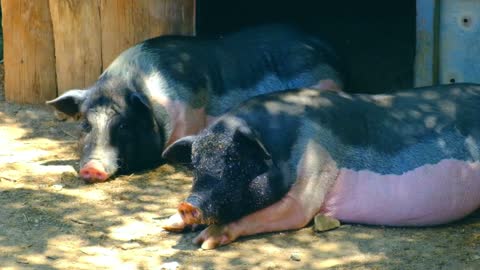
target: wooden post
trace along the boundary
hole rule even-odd
[[[6,100],[11,102],[32,103],[41,103],[56,96],[56,85],[55,62],[52,27],[48,0],[1,0],[4,44],[5,86],[5,92]]]
[[[439,83],[438,82],[438,26],[439,4],[439,0],[417,0],[416,5],[417,12],[416,23],[416,52],[414,68],[414,83],[415,87],[427,86]]]
[[[101,0],[102,50],[103,68],[105,69],[122,51],[143,40],[164,34],[194,34],[195,24],[195,0]]]
[[[101,43],[101,28],[99,6],[99,0],[50,0],[50,9],[53,25],[55,47],[58,94],[61,94],[67,90],[74,88],[84,88],[93,84],[97,79],[102,70]]]

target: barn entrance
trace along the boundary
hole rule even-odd
[[[345,60],[346,67],[349,73],[348,86],[353,92],[364,92],[377,93],[413,86],[415,47],[415,34],[416,4],[414,0],[402,1],[384,1],[380,0],[360,1],[345,0],[329,1],[307,0],[288,1],[268,0],[259,1],[255,0],[232,1],[216,0],[197,0],[197,35],[219,35],[238,30],[243,27],[267,23],[285,23],[292,24],[323,37],[331,43]]]

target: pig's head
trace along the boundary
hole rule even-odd
[[[116,173],[125,173],[149,168],[158,165],[160,156],[164,146],[164,130],[157,125],[149,103],[145,96],[126,87],[116,87],[115,91],[98,88],[94,88],[87,90],[70,90],[53,100],[46,102],[61,112],[70,116],[81,115],[81,133],[79,142],[80,162],[80,176],[88,182],[100,182],[105,181]]]
[[[184,221],[188,224],[203,224],[226,223],[237,219],[255,210],[263,207],[275,199],[272,195],[273,190],[269,182],[269,172],[272,165],[269,154],[263,145],[249,128],[245,126],[235,127],[233,130],[218,122],[217,124],[196,136],[190,136],[178,140],[167,148],[163,153],[163,157],[174,162],[191,165],[194,175],[191,193],[186,200],[179,205],[179,211]]]

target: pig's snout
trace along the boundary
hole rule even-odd
[[[188,202],[182,202],[178,207],[178,211],[180,214],[185,224],[190,225],[197,224],[201,224],[202,222],[202,214],[201,210],[197,207]]]
[[[87,163],[81,168],[79,173],[81,178],[88,182],[93,183],[98,182],[102,182],[106,181],[109,177],[110,176],[106,171],[103,165],[100,161],[92,160]]]

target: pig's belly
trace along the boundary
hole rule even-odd
[[[327,196],[320,212],[346,222],[383,225],[406,226],[434,225],[449,222],[464,217],[480,207],[480,162],[470,162],[448,159],[433,165],[425,165],[400,175],[383,175],[368,171],[355,171],[348,169],[341,169],[336,183]]]

